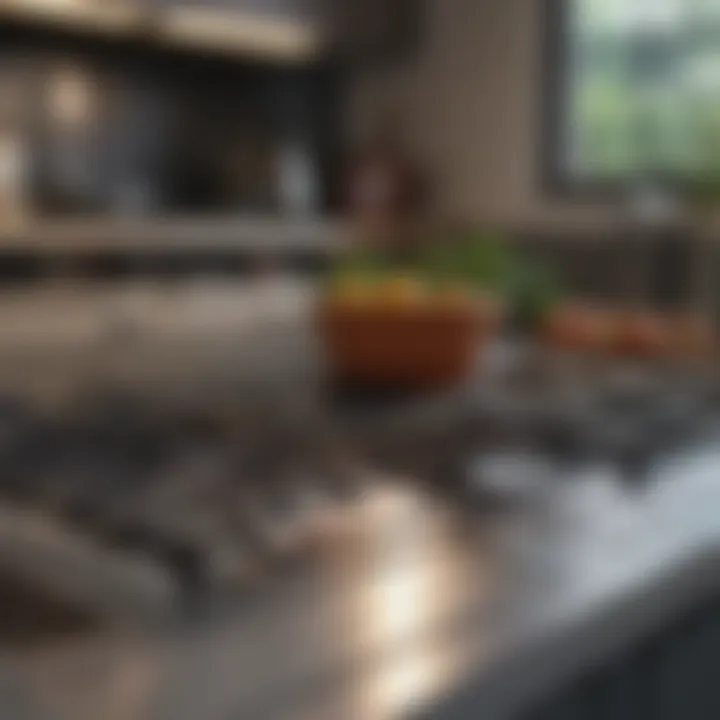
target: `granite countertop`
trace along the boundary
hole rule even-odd
[[[30,540],[20,545],[11,530],[22,521],[13,512],[0,517],[0,564],[16,564],[106,610],[107,621],[91,633],[21,650],[0,647],[0,699],[4,720],[246,720],[443,720],[512,718],[547,690],[665,624],[688,606],[720,590],[720,479],[720,432],[694,448],[662,459],[643,488],[628,488],[610,468],[598,466],[556,472],[544,496],[524,511],[493,515],[458,514],[412,480],[368,470],[365,492],[348,504],[313,542],[313,551],[257,579],[239,584],[236,600],[223,599],[206,618],[190,623],[169,621],[163,582],[111,566],[107,553],[94,556],[74,547],[62,547],[40,517]],[[271,339],[285,344],[261,356],[299,369],[309,330],[296,320],[308,298],[301,287],[278,312]],[[224,346],[211,358],[218,387],[230,388],[221,367],[236,366],[242,356]],[[152,353],[166,375],[169,357],[188,359],[175,343],[172,355]],[[194,358],[183,384],[211,360]],[[195,348],[199,336],[193,329],[182,342]],[[238,334],[238,347],[249,344]],[[156,384],[150,367],[144,373]]]
[[[345,509],[343,532],[331,541],[320,538],[315,553],[245,591],[244,600],[191,625],[162,626],[121,620],[83,639],[19,653],[2,652],[0,665],[12,679],[16,707],[33,705],[32,713],[10,715],[12,696],[4,706],[4,718],[109,717],[157,720],[264,720],[404,720],[408,718],[506,718],[527,707],[542,693],[663,625],[693,603],[720,589],[719,521],[716,511],[720,490],[715,471],[720,460],[717,442],[661,463],[645,491],[625,489],[609,469],[589,468],[559,482],[549,500],[529,513],[477,518],[470,526],[412,485],[378,476],[359,500]],[[61,555],[53,562],[61,575]]]

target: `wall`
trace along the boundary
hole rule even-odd
[[[578,204],[568,200],[552,199],[540,185],[539,164],[542,0],[428,0],[424,47],[419,56],[392,68],[384,67],[365,68],[358,76],[354,87],[351,131],[356,138],[366,131],[376,113],[389,106],[398,113],[410,148],[428,166],[435,186],[437,211],[449,216],[511,225],[548,226],[563,228],[605,224],[610,218],[609,208]]]

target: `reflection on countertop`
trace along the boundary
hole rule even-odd
[[[719,493],[712,471],[718,461],[717,449],[709,449],[658,468],[652,490],[642,495],[625,490],[610,473],[583,473],[559,488],[553,502],[529,516],[513,514],[460,523],[457,515],[402,477],[369,476],[365,492],[346,507],[314,542],[315,552],[246,590],[245,599],[232,612],[221,608],[199,623],[144,632],[122,626],[79,641],[3,658],[18,683],[45,711],[36,718],[94,718],[111,706],[117,718],[163,720],[264,718],[277,720],[401,720],[425,713],[431,718],[457,718],[455,702],[467,702],[468,691],[485,719],[515,717],[551,678],[569,677],[580,668],[598,662],[611,648],[634,641],[717,588],[717,514],[712,512]]]

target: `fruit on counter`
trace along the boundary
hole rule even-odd
[[[458,282],[435,284],[426,283],[423,279],[407,274],[390,275],[382,280],[373,283],[357,278],[346,278],[333,284],[324,298],[326,306],[337,309],[344,309],[382,311],[418,311],[443,314],[472,313],[487,327],[496,328],[501,322],[504,315],[502,302],[491,293],[482,293],[466,283]]]
[[[578,305],[563,305],[549,313],[542,325],[541,336],[549,345],[566,349],[599,351],[609,349],[615,330],[615,320],[611,314],[605,311]]]
[[[434,312],[477,312],[480,317],[489,322],[501,317],[500,304],[490,296],[480,295],[470,287],[462,283],[458,283],[433,286],[416,277],[408,275],[388,276],[380,282],[369,283],[360,279],[347,278],[332,285],[329,291],[324,297],[325,304],[338,309],[405,311],[420,310]]]
[[[433,298],[438,307],[442,307],[452,309],[463,309],[471,306],[476,302],[476,298],[470,287],[461,283],[448,283],[437,288],[433,294]]]
[[[622,354],[637,356],[655,357],[663,355],[671,348],[671,329],[666,319],[651,313],[638,311],[625,314],[618,321],[618,326],[615,341],[615,349]]]
[[[430,296],[430,304],[433,309],[444,312],[465,313],[473,313],[480,322],[487,328],[497,329],[501,323],[504,316],[504,307],[502,301],[492,293],[484,292],[479,292],[471,286],[463,283],[453,283],[442,285],[434,288]]]
[[[711,353],[715,343],[715,339],[711,323],[707,319],[697,315],[683,315],[673,318],[669,323],[672,347],[675,352],[680,355],[705,355]]]
[[[690,315],[670,317],[647,311],[610,311],[576,305],[562,305],[550,314],[542,325],[541,336],[547,344],[559,348],[600,352],[605,351],[627,356],[647,358],[658,358],[673,354],[682,356],[703,355],[711,352],[715,341],[710,323],[702,317]]]
[[[613,312],[605,310],[595,310],[592,316],[588,346],[593,350],[606,352],[610,348],[617,333],[618,322],[617,317]]]
[[[374,294],[376,303],[388,309],[407,309],[416,308],[425,304],[428,299],[428,287],[421,279],[408,275],[398,275],[387,278],[376,286]]]
[[[390,310],[420,308],[426,305],[429,298],[429,288],[421,279],[408,275],[390,275],[380,280],[370,280],[366,278],[349,275],[335,280],[324,297],[325,304],[338,309],[355,309]]]
[[[355,308],[369,305],[372,301],[374,291],[372,285],[364,279],[347,277],[332,283],[326,297],[329,304],[334,307],[343,308]]]

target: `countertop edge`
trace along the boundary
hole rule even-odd
[[[682,560],[642,587],[562,623],[541,636],[520,643],[515,651],[498,660],[489,671],[486,666],[479,667],[462,686],[448,693],[428,710],[417,716],[413,720],[462,720],[481,717],[485,720],[506,720],[528,711],[588,669],[601,664],[618,653],[650,638],[670,620],[691,609],[720,589],[720,547],[715,546]]]

